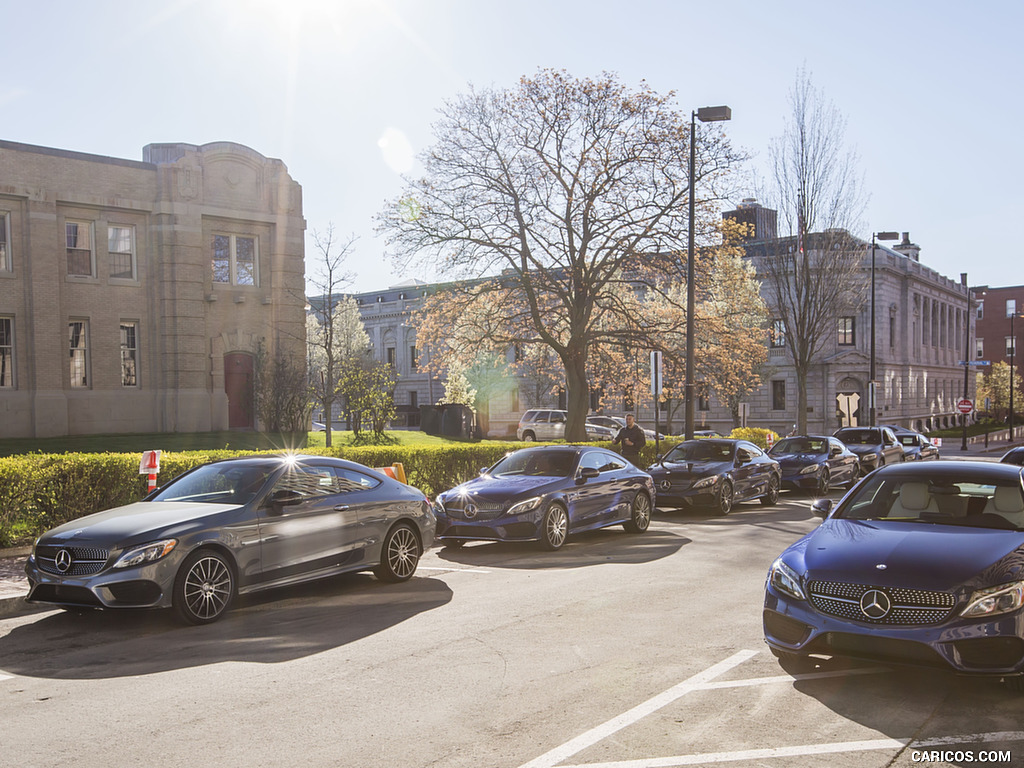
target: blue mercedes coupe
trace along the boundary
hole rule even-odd
[[[556,550],[563,546],[571,534],[620,524],[630,533],[642,533],[648,529],[654,502],[654,486],[651,477],[617,454],[603,448],[570,445],[527,448],[510,453],[491,467],[482,470],[480,476],[439,495],[434,506],[437,523],[437,539],[446,547],[458,547],[469,541],[537,541],[543,549]]]
[[[884,466],[864,479],[833,508],[831,499],[819,499],[811,507],[825,522],[784,551],[772,565],[767,578],[763,614],[764,636],[772,652],[785,663],[801,662],[811,655],[854,657],[887,664],[904,664],[951,670],[960,674],[1001,678],[1012,690],[1024,690],[1024,468],[1005,463],[941,461]]]

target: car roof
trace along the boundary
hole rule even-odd
[[[1024,468],[1017,465],[988,461],[936,460],[937,461],[903,463],[887,465],[875,470],[872,475],[878,474],[898,478],[911,478],[925,480],[947,478],[953,475],[966,480],[972,480],[982,483],[987,481],[1016,479],[1020,481],[1024,480]]]

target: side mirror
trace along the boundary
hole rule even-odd
[[[578,483],[584,483],[588,480],[593,479],[598,477],[600,473],[598,469],[593,467],[586,467],[581,469],[578,476]]]
[[[484,467],[480,468],[479,473],[480,475],[484,475],[487,474],[489,467]]]
[[[811,510],[814,516],[825,519],[831,511],[833,506],[833,500],[826,498],[814,500],[811,506]]]

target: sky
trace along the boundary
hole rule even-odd
[[[1024,2],[1005,0],[969,4],[944,0],[871,0],[850,4],[795,0],[700,2],[689,0],[519,0],[515,3],[486,0],[50,0],[1,0],[6,65],[0,77],[0,139],[137,161],[149,143],[232,141],[283,161],[302,189],[307,228],[307,272],[314,255],[312,235],[333,226],[336,235],[356,237],[348,267],[356,272],[351,291],[377,291],[409,278],[436,279],[437,275],[396,273],[373,218],[403,190],[403,177],[422,170],[415,157],[430,148],[439,107],[470,88],[507,88],[541,68],[563,69],[579,79],[612,72],[629,87],[645,81],[658,93],[673,92],[680,111],[724,103],[732,108],[732,122],[721,124],[734,145],[751,154],[744,173],[764,173],[769,143],[785,129],[790,91],[801,68],[847,118],[846,146],[857,153],[869,196],[861,238],[875,231],[909,232],[924,264],[955,280],[966,271],[971,285],[1020,285],[1024,277],[1015,224],[1024,209],[1024,102],[1020,97],[1024,51],[1018,40],[1024,21]]]

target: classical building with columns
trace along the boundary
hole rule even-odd
[[[0,437],[40,437],[99,433],[204,431],[258,427],[253,406],[253,370],[257,348],[305,360],[304,237],[301,190],[282,162],[235,143],[147,145],[140,161],[0,141]]]
[[[868,288],[874,270],[875,292],[874,305],[866,288],[861,304],[839,320],[808,379],[808,431],[828,434],[841,425],[869,423],[868,402],[871,361],[872,311],[874,315],[877,400],[875,418],[877,424],[896,424],[924,431],[955,426],[958,415],[956,404],[964,395],[966,362],[974,348],[975,301],[964,282],[946,277],[921,261],[921,248],[904,232],[900,243],[891,248],[876,242],[873,262],[871,242],[861,241],[863,253],[856,279]],[[797,420],[797,383],[784,328],[771,335],[765,384],[749,397],[750,426],[769,427],[785,435]],[[741,208],[723,215],[753,225],[753,236],[745,249],[761,280],[765,280],[763,263],[775,250],[796,247],[796,238],[776,237],[774,212],[748,200]],[[723,427],[732,426],[729,414],[713,407],[708,420]],[[974,376],[967,377],[968,397],[974,398]],[[807,247],[815,248],[815,235],[810,234]],[[762,295],[769,300],[767,285],[762,285]]]

